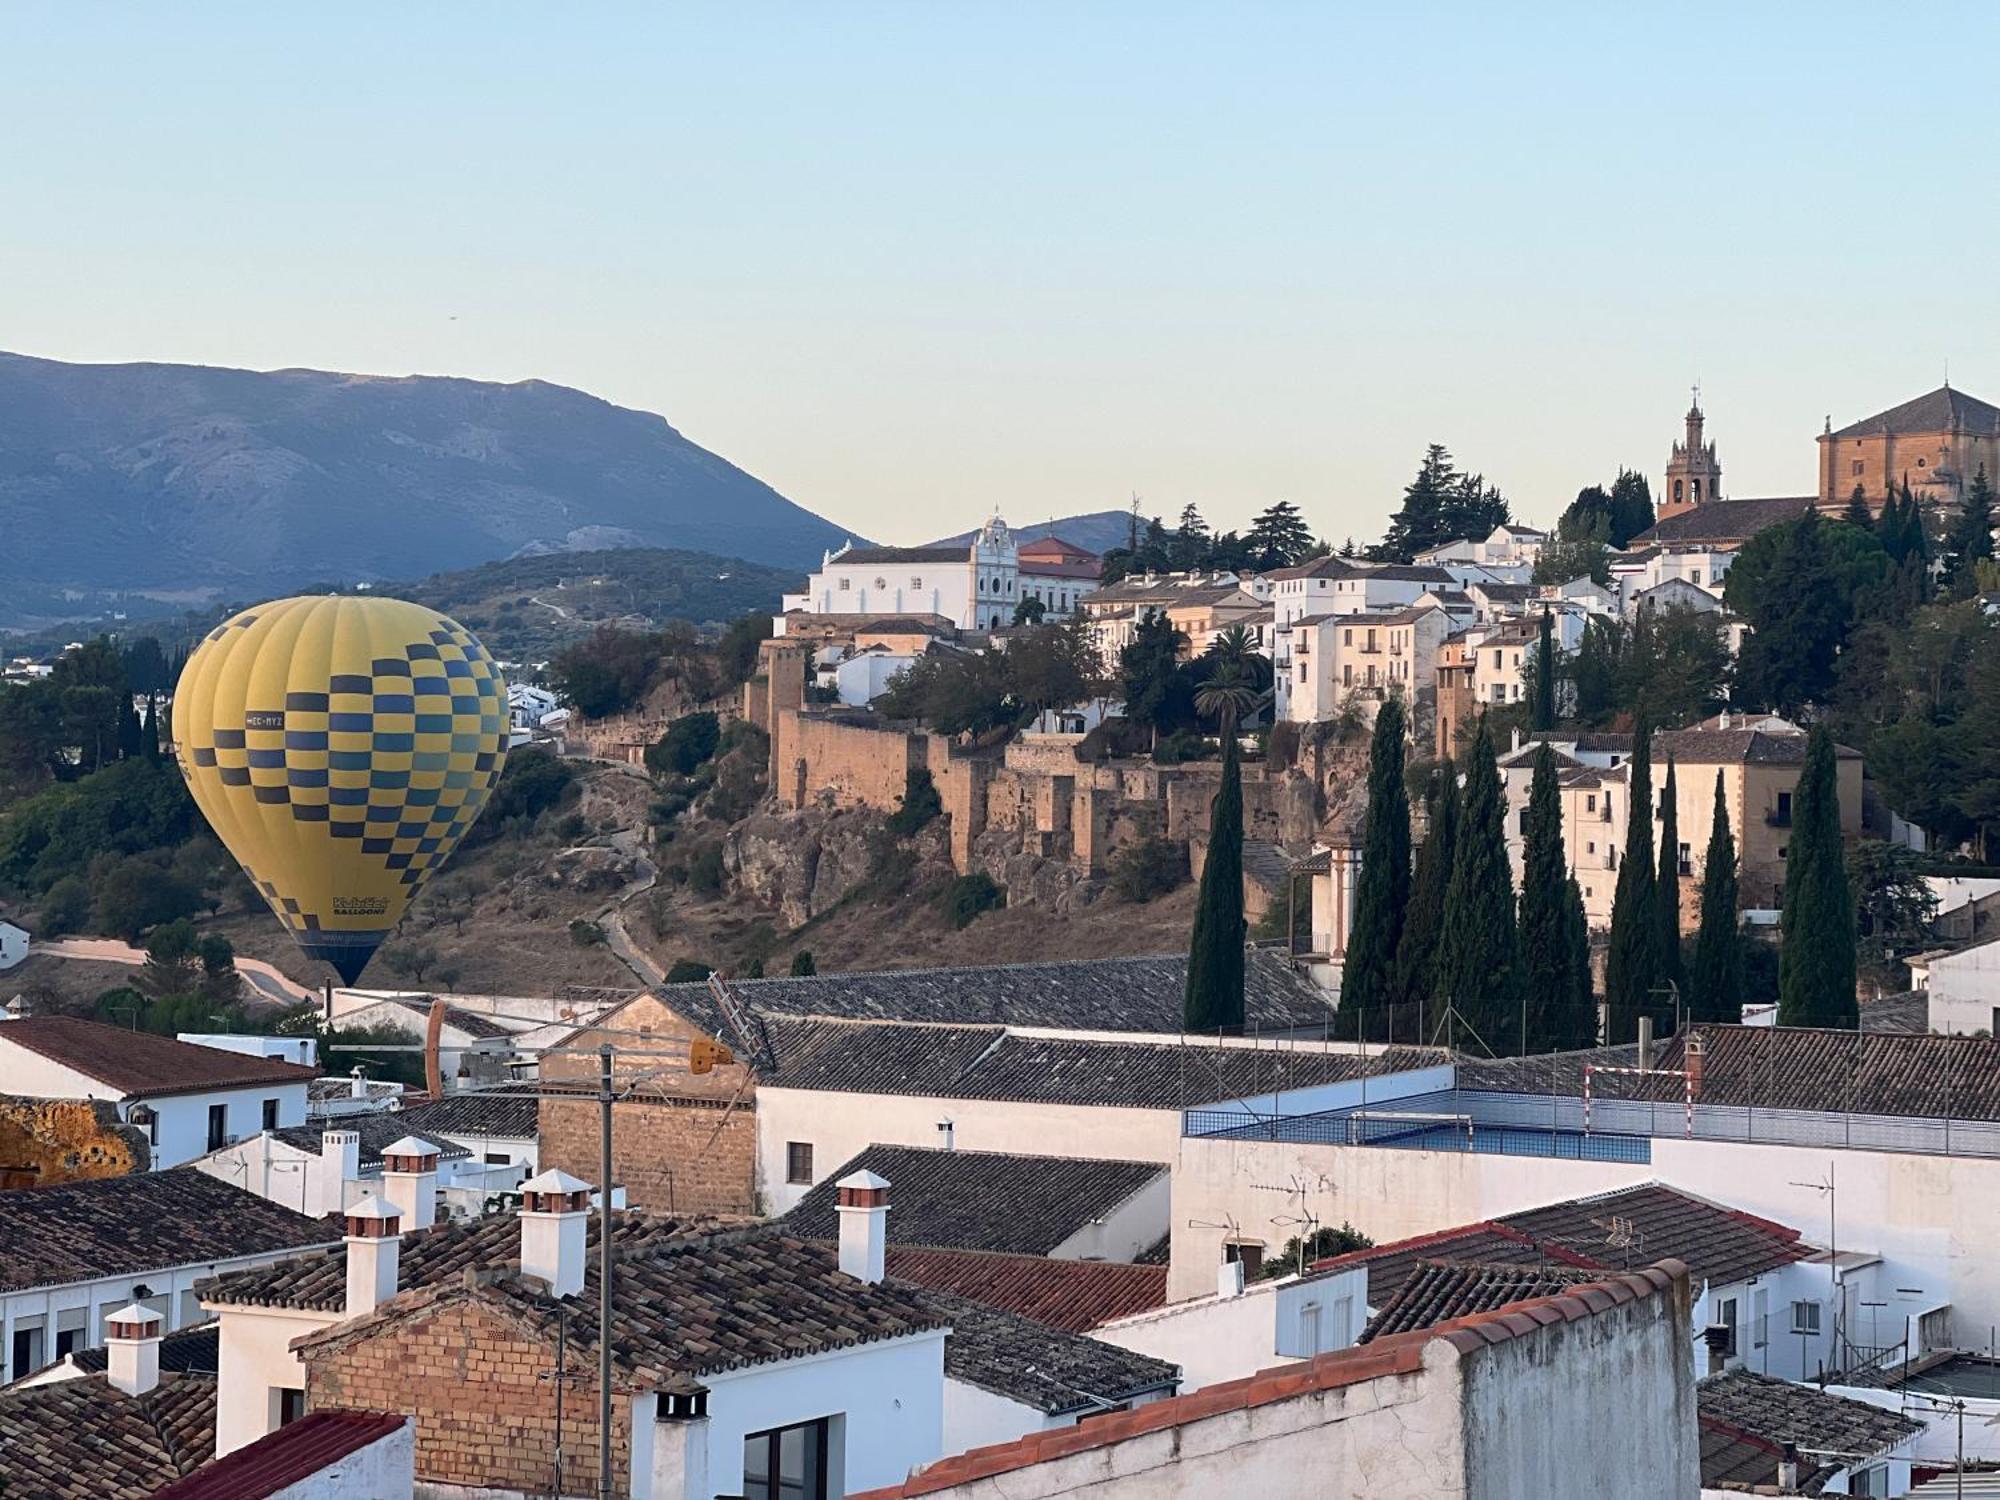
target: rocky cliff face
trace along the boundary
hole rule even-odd
[[[723,845],[724,872],[736,891],[779,911],[785,925],[794,928],[828,911],[872,879],[913,878],[918,882],[950,877],[952,870],[941,819],[908,840],[897,840],[888,832],[883,814],[866,810],[777,812],[766,807],[730,828]]]

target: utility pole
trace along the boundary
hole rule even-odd
[[[599,1213],[600,1255],[599,1337],[598,1364],[599,1469],[598,1500],[612,1500],[615,1491],[612,1467],[612,1330],[613,1234],[611,1217],[613,1102],[613,1048],[608,1042],[600,1048],[601,1182]]]

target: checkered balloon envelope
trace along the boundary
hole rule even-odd
[[[175,692],[172,721],[176,751],[194,798],[213,829],[308,956],[326,961],[351,985],[422,886],[455,849],[499,779],[508,741],[507,685],[482,645],[458,623],[421,605],[387,598],[310,596],[275,601],[246,610],[214,629],[190,657]]]

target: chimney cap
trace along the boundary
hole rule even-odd
[[[523,1183],[519,1191],[526,1193],[568,1194],[594,1191],[593,1185],[556,1168],[550,1168]]]
[[[401,1209],[381,1195],[372,1194],[345,1208],[344,1215],[349,1218],[400,1219]]]
[[[889,1181],[873,1171],[865,1169],[860,1169],[837,1181],[835,1187],[844,1189],[885,1190],[891,1186]]]
[[[381,1150],[386,1170],[393,1171],[426,1170],[434,1168],[441,1153],[437,1146],[410,1135],[406,1135]],[[415,1168],[404,1167],[397,1164],[400,1160],[412,1158],[429,1162],[429,1169],[421,1165]]]
[[[161,1325],[164,1321],[161,1314],[139,1302],[134,1302],[105,1315],[106,1323],[115,1327],[119,1325],[146,1324]],[[158,1331],[156,1327],[152,1332],[141,1332],[130,1334],[110,1333],[111,1337],[156,1337]]]

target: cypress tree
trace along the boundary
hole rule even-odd
[[[1868,502],[1864,486],[1857,482],[1852,493],[1843,518],[1849,523],[1864,531],[1872,531],[1874,526],[1873,512]]]
[[[1405,774],[1405,714],[1400,696],[1391,696],[1379,709],[1372,740],[1365,829],[1353,920],[1346,950],[1340,1002],[1342,1034],[1378,1038],[1386,1034],[1387,1006],[1393,998],[1394,968],[1410,894],[1410,820]]]
[[[1700,922],[1690,982],[1690,1015],[1694,1020],[1738,1022],[1741,1018],[1743,980],[1737,856],[1726,805],[1723,772],[1717,771],[1714,816],[1704,861]]]
[[[1592,979],[1590,935],[1581,887],[1572,874],[1565,882],[1564,916],[1570,971],[1567,994],[1571,1002],[1569,1011],[1556,1019],[1565,1024],[1557,1031],[1553,1045],[1560,1050],[1572,1050],[1596,1045],[1599,1039]]]
[[[1615,1043],[1634,1039],[1638,1014],[1650,1002],[1649,991],[1657,972],[1659,923],[1656,911],[1650,766],[1650,727],[1642,717],[1635,725],[1628,774],[1627,837],[1616,886],[1607,959],[1605,996],[1609,1011],[1609,1041]]]
[[[1242,878],[1243,810],[1236,735],[1225,735],[1221,783],[1213,803],[1208,848],[1199,888],[1191,938],[1184,1004],[1184,1027],[1189,1032],[1241,1031],[1244,1017],[1244,922]]]
[[[1403,1040],[1428,1041],[1435,1031],[1436,957],[1456,843],[1458,796],[1456,772],[1448,758],[1432,774],[1426,796],[1428,834],[1416,857],[1414,877],[1396,954],[1393,997],[1403,1023],[1389,1034]]]
[[[1985,469],[1981,464],[1968,489],[1963,508],[1954,522],[1946,542],[1947,563],[1942,583],[1946,597],[1968,598],[1976,591],[1977,563],[1993,558],[1994,496]]]
[[[1786,857],[1786,882],[1781,924],[1778,1019],[1781,1025],[1857,1027],[1856,976],[1856,918],[1842,851],[1835,753],[1830,733],[1823,724],[1812,728],[1794,802],[1794,829]]]
[[[1482,715],[1467,768],[1437,958],[1436,993],[1440,1004],[1455,1008],[1457,1015],[1449,1035],[1455,1039],[1459,1025],[1469,1029],[1471,1043],[1497,1053],[1511,1046],[1519,1028],[1519,967],[1514,895],[1504,836],[1505,803],[1489,726]]]
[[[1564,849],[1559,789],[1553,751],[1545,741],[1536,753],[1524,833],[1523,877],[1519,903],[1519,936],[1522,978],[1527,1001],[1522,1024],[1512,1039],[1523,1053],[1551,1050],[1563,1046],[1572,1027],[1571,1012],[1575,1009],[1573,952],[1567,905],[1570,883]]]
[[[119,710],[117,727],[118,759],[125,760],[137,758],[142,750],[142,723],[128,693],[123,695]]]
[[[1532,714],[1532,728],[1539,731],[1553,730],[1556,722],[1556,664],[1551,613],[1545,608],[1541,616],[1536,665],[1535,693]]]
[[[141,735],[141,745],[144,758],[149,761],[158,761],[162,747],[158,730],[157,698],[149,693]]]
[[[1686,981],[1681,960],[1680,935],[1680,892],[1676,765],[1669,752],[1660,801],[1658,865],[1655,886],[1655,908],[1659,927],[1657,976],[1652,986],[1663,990],[1671,983],[1673,991],[1652,996],[1653,1005],[1671,1005],[1673,992],[1679,992],[1684,1000]]]

